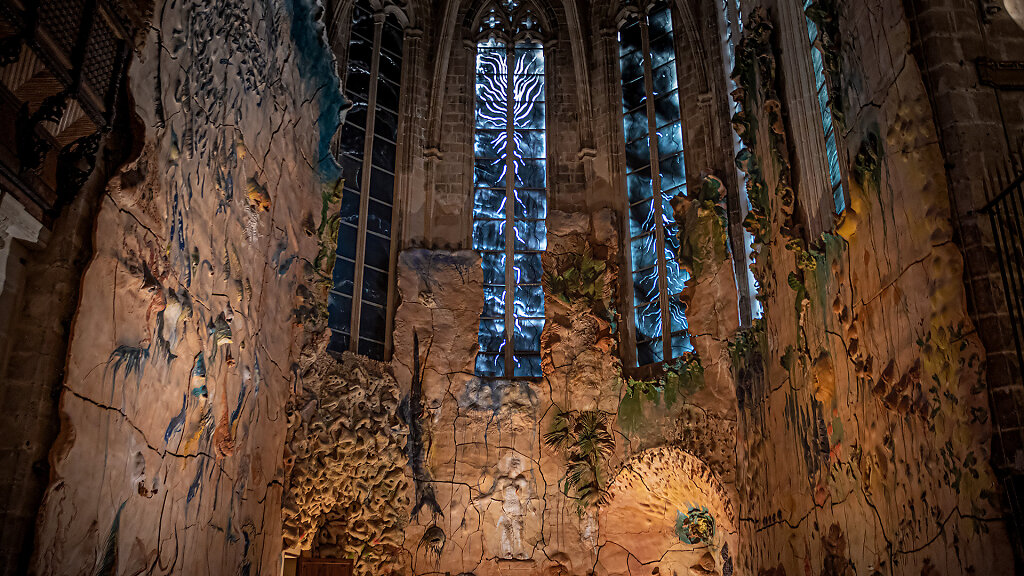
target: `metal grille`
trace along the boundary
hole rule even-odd
[[[102,18],[97,18],[93,30],[88,39],[83,67],[83,81],[99,98],[105,99],[111,86],[111,82],[116,66],[119,54],[119,41],[114,32]]]
[[[1024,366],[1024,307],[1024,248],[1021,243],[1024,236],[1024,173],[980,211],[989,215],[996,246],[1007,308],[1009,313],[1019,366]]]
[[[75,46],[84,11],[85,0],[44,0],[39,7],[39,23],[50,36],[57,46],[64,50],[66,54],[71,54]]]

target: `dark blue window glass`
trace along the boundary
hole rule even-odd
[[[818,33],[817,26],[810,18],[806,18],[811,49],[811,58],[818,104],[822,121],[827,163],[836,213],[840,214],[844,212],[846,206],[841,183],[841,174],[839,165],[837,144],[830,104],[830,97],[824,71],[823,56],[820,49],[816,44]],[[805,0],[804,5],[805,9],[810,6],[812,0]]]
[[[389,15],[381,27],[374,25],[373,10],[368,0],[357,0],[353,8],[344,92],[351,105],[339,137],[337,151],[345,182],[342,195],[337,257],[332,277],[333,285],[329,301],[330,349],[337,352],[349,350],[380,360],[385,360],[391,236],[394,195],[394,177],[398,120],[397,112],[402,61],[402,38],[404,33],[393,15]],[[377,76],[372,76],[376,64]]]
[[[544,323],[541,255],[546,248],[546,140],[544,55],[542,45],[530,43],[509,44],[490,38],[478,44],[476,63],[474,156],[474,204],[473,247],[481,253],[484,279],[484,308],[479,325],[479,349],[475,367],[477,375],[485,377],[541,377],[540,338]]]
[[[681,120],[672,14],[667,5],[661,4],[648,14],[627,21],[620,29],[620,69],[622,76],[623,118],[625,161],[633,289],[632,316],[636,339],[636,359],[638,365],[660,362],[691,351],[684,308],[680,297],[690,275],[678,265],[679,240],[678,232],[670,202],[675,195],[686,194],[686,176],[683,126]]]

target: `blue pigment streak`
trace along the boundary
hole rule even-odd
[[[340,82],[335,70],[334,60],[325,39],[323,24],[317,19],[323,10],[312,0],[292,0],[286,5],[291,17],[291,35],[298,59],[299,68],[303,73],[309,88],[317,94],[319,113],[317,124],[319,133],[318,154],[318,168],[322,182],[328,182],[341,177],[341,169],[330,150],[331,140],[342,124],[342,111],[348,107],[348,103],[342,95]]]

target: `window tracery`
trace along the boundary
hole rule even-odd
[[[646,10],[630,9],[620,26],[619,33],[623,125],[625,141],[626,193],[629,206],[630,268],[632,276],[633,298],[628,309],[635,335],[637,365],[642,366],[675,358],[693,350],[688,331],[686,306],[681,296],[690,274],[679,263],[679,230],[669,201],[678,194],[686,194],[686,179],[683,132],[681,118],[672,12],[665,3],[654,3]]]
[[[805,16],[810,44],[810,52],[818,107],[821,115],[829,176],[836,213],[841,214],[845,211],[846,205],[842,183],[841,169],[839,163],[838,149],[833,116],[831,109],[831,98],[824,68],[824,56],[817,42],[819,32],[817,26],[809,17]],[[804,0],[803,5],[804,11],[812,4],[814,0]]]
[[[540,337],[544,324],[544,302],[541,255],[546,248],[546,171],[545,53],[540,41],[547,27],[532,3],[504,0],[482,10],[477,29],[475,98],[473,248],[481,252],[484,281],[484,307],[479,326],[479,348],[475,371],[480,377],[541,377]]]
[[[386,360],[388,310],[391,297],[392,241],[396,155],[404,31],[395,6],[389,5],[376,7],[368,0],[358,0],[352,8],[351,26],[344,83],[344,95],[351,105],[341,132],[336,152],[345,181],[342,199],[337,253],[329,302],[329,326],[331,330],[331,349],[338,352],[348,350],[379,360]]]

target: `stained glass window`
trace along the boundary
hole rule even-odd
[[[630,18],[621,27],[619,33],[627,198],[629,205],[630,256],[633,292],[630,314],[635,326],[637,365],[646,365],[672,359],[692,350],[682,293],[690,274],[678,264],[679,240],[678,231],[670,201],[675,195],[686,193],[686,180],[683,133],[681,119],[671,10],[661,3],[648,14]]]
[[[811,49],[811,58],[814,77],[817,101],[822,121],[829,174],[836,213],[841,214],[845,209],[845,199],[842,188],[837,144],[831,108],[831,102],[824,70],[823,56],[820,47],[816,45],[818,30],[814,22],[805,16]],[[804,10],[812,4],[812,0],[804,0]]]
[[[381,361],[386,357],[387,325],[390,294],[391,232],[394,200],[395,160],[398,125],[398,104],[401,76],[403,30],[392,13],[381,21],[376,21],[369,0],[358,0],[353,8],[351,33],[344,83],[344,95],[351,103],[338,143],[338,153],[345,182],[341,206],[341,221],[332,289],[329,296],[330,349],[336,351],[350,350]]]
[[[724,42],[724,51],[726,59],[725,71],[731,92],[735,91],[738,87],[731,74],[735,66],[735,51],[743,32],[741,0],[721,0],[720,4],[725,27]],[[763,314],[763,309],[757,297],[757,283],[751,268],[753,260],[752,251],[753,236],[746,228],[742,229],[744,258],[742,272],[746,277],[747,295],[749,302],[749,311],[752,319],[760,318]],[[739,196],[741,207],[741,212],[738,224],[745,218],[750,209],[749,199],[746,193],[745,178],[742,172],[738,170]],[[734,152],[738,154],[743,147],[738,135],[734,130],[733,134]],[[742,106],[740,102],[732,101],[731,114],[741,113]]]
[[[544,323],[541,255],[546,248],[546,144],[544,54],[542,45],[530,41],[510,42],[492,37],[477,44],[475,106],[473,248],[481,252],[484,280],[484,307],[479,326],[479,350],[476,361],[476,374],[485,377],[541,377],[540,338]],[[496,8],[484,20],[484,26],[497,26],[493,21],[520,22],[520,26],[537,26],[536,20],[526,21],[530,14],[503,13]]]

